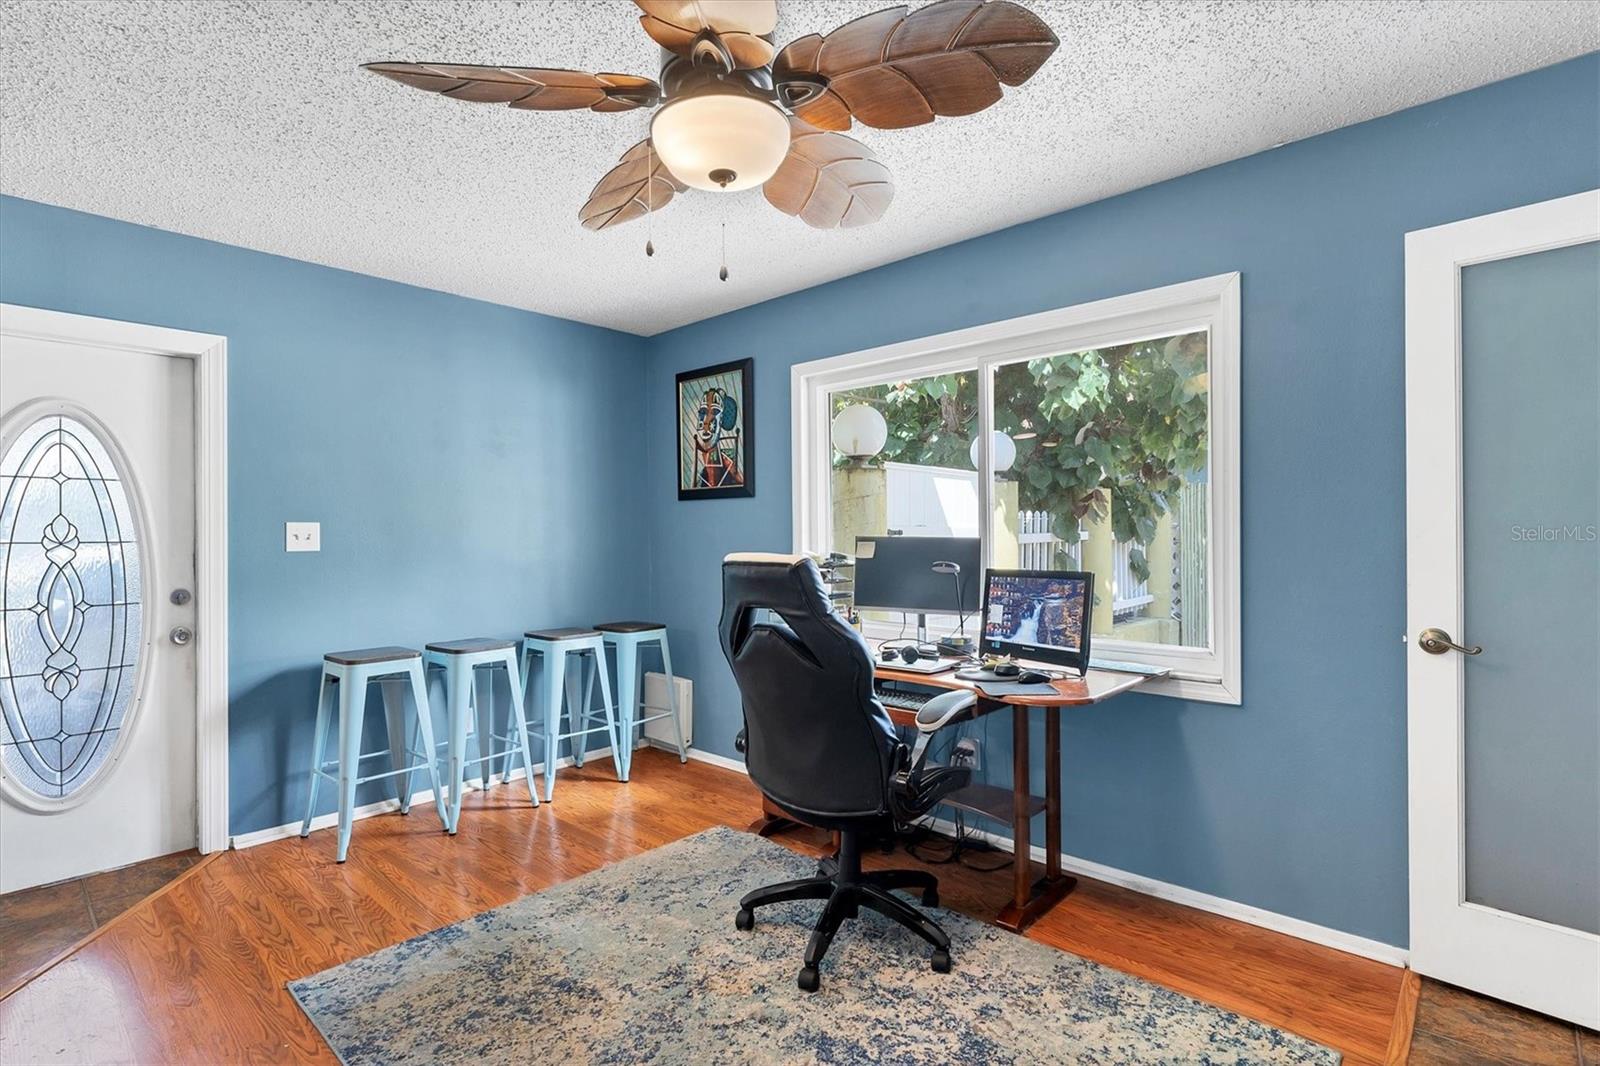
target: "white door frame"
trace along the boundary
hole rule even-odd
[[[197,842],[202,854],[227,848],[229,836],[228,707],[227,340],[221,336],[0,303],[0,336],[28,338],[137,354],[153,354],[190,358],[194,363],[196,442],[195,470],[196,672]]]
[[[1405,244],[1406,312],[1407,628],[1409,814],[1410,961],[1422,973],[1593,1027],[1600,1026],[1600,937],[1466,901],[1465,887],[1463,721],[1464,659],[1459,653],[1427,654],[1417,646],[1417,634],[1426,627],[1443,627],[1460,643],[1470,643],[1474,634],[1463,632],[1463,584],[1460,275],[1461,267],[1600,239],[1600,189],[1407,234]],[[1440,796],[1455,796],[1452,810],[1438,800]]]

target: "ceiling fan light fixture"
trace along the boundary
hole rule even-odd
[[[790,147],[790,125],[785,115],[769,102],[743,92],[697,93],[670,101],[652,119],[651,138],[657,156],[673,175],[690,186],[707,191],[737,191],[762,185],[775,173]]]

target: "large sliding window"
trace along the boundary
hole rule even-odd
[[[1096,657],[1156,663],[1174,672],[1156,691],[1233,704],[1240,700],[1238,526],[1238,280],[1226,275],[795,366],[794,371],[796,549],[854,554],[861,536],[979,536],[989,567],[1088,570],[1095,575],[1093,622]],[[871,637],[896,637],[903,619],[867,611],[863,627]],[[929,618],[930,629],[955,628],[954,615]]]

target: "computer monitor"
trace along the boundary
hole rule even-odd
[[[901,536],[857,537],[854,594],[856,607],[911,612],[918,614],[919,639],[926,640],[926,613],[976,613],[980,602],[981,546],[978,538]],[[935,569],[937,563],[955,563],[959,571],[946,566]]]
[[[1024,659],[1077,668],[1080,675],[1086,672],[1089,660],[1093,575],[1087,572],[1040,570],[990,570],[986,572],[981,635],[981,652],[986,655],[1009,655]]]

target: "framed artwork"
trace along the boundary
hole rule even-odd
[[[678,446],[678,499],[684,500],[754,496],[753,441],[753,359],[746,359],[679,373],[676,377]]]

